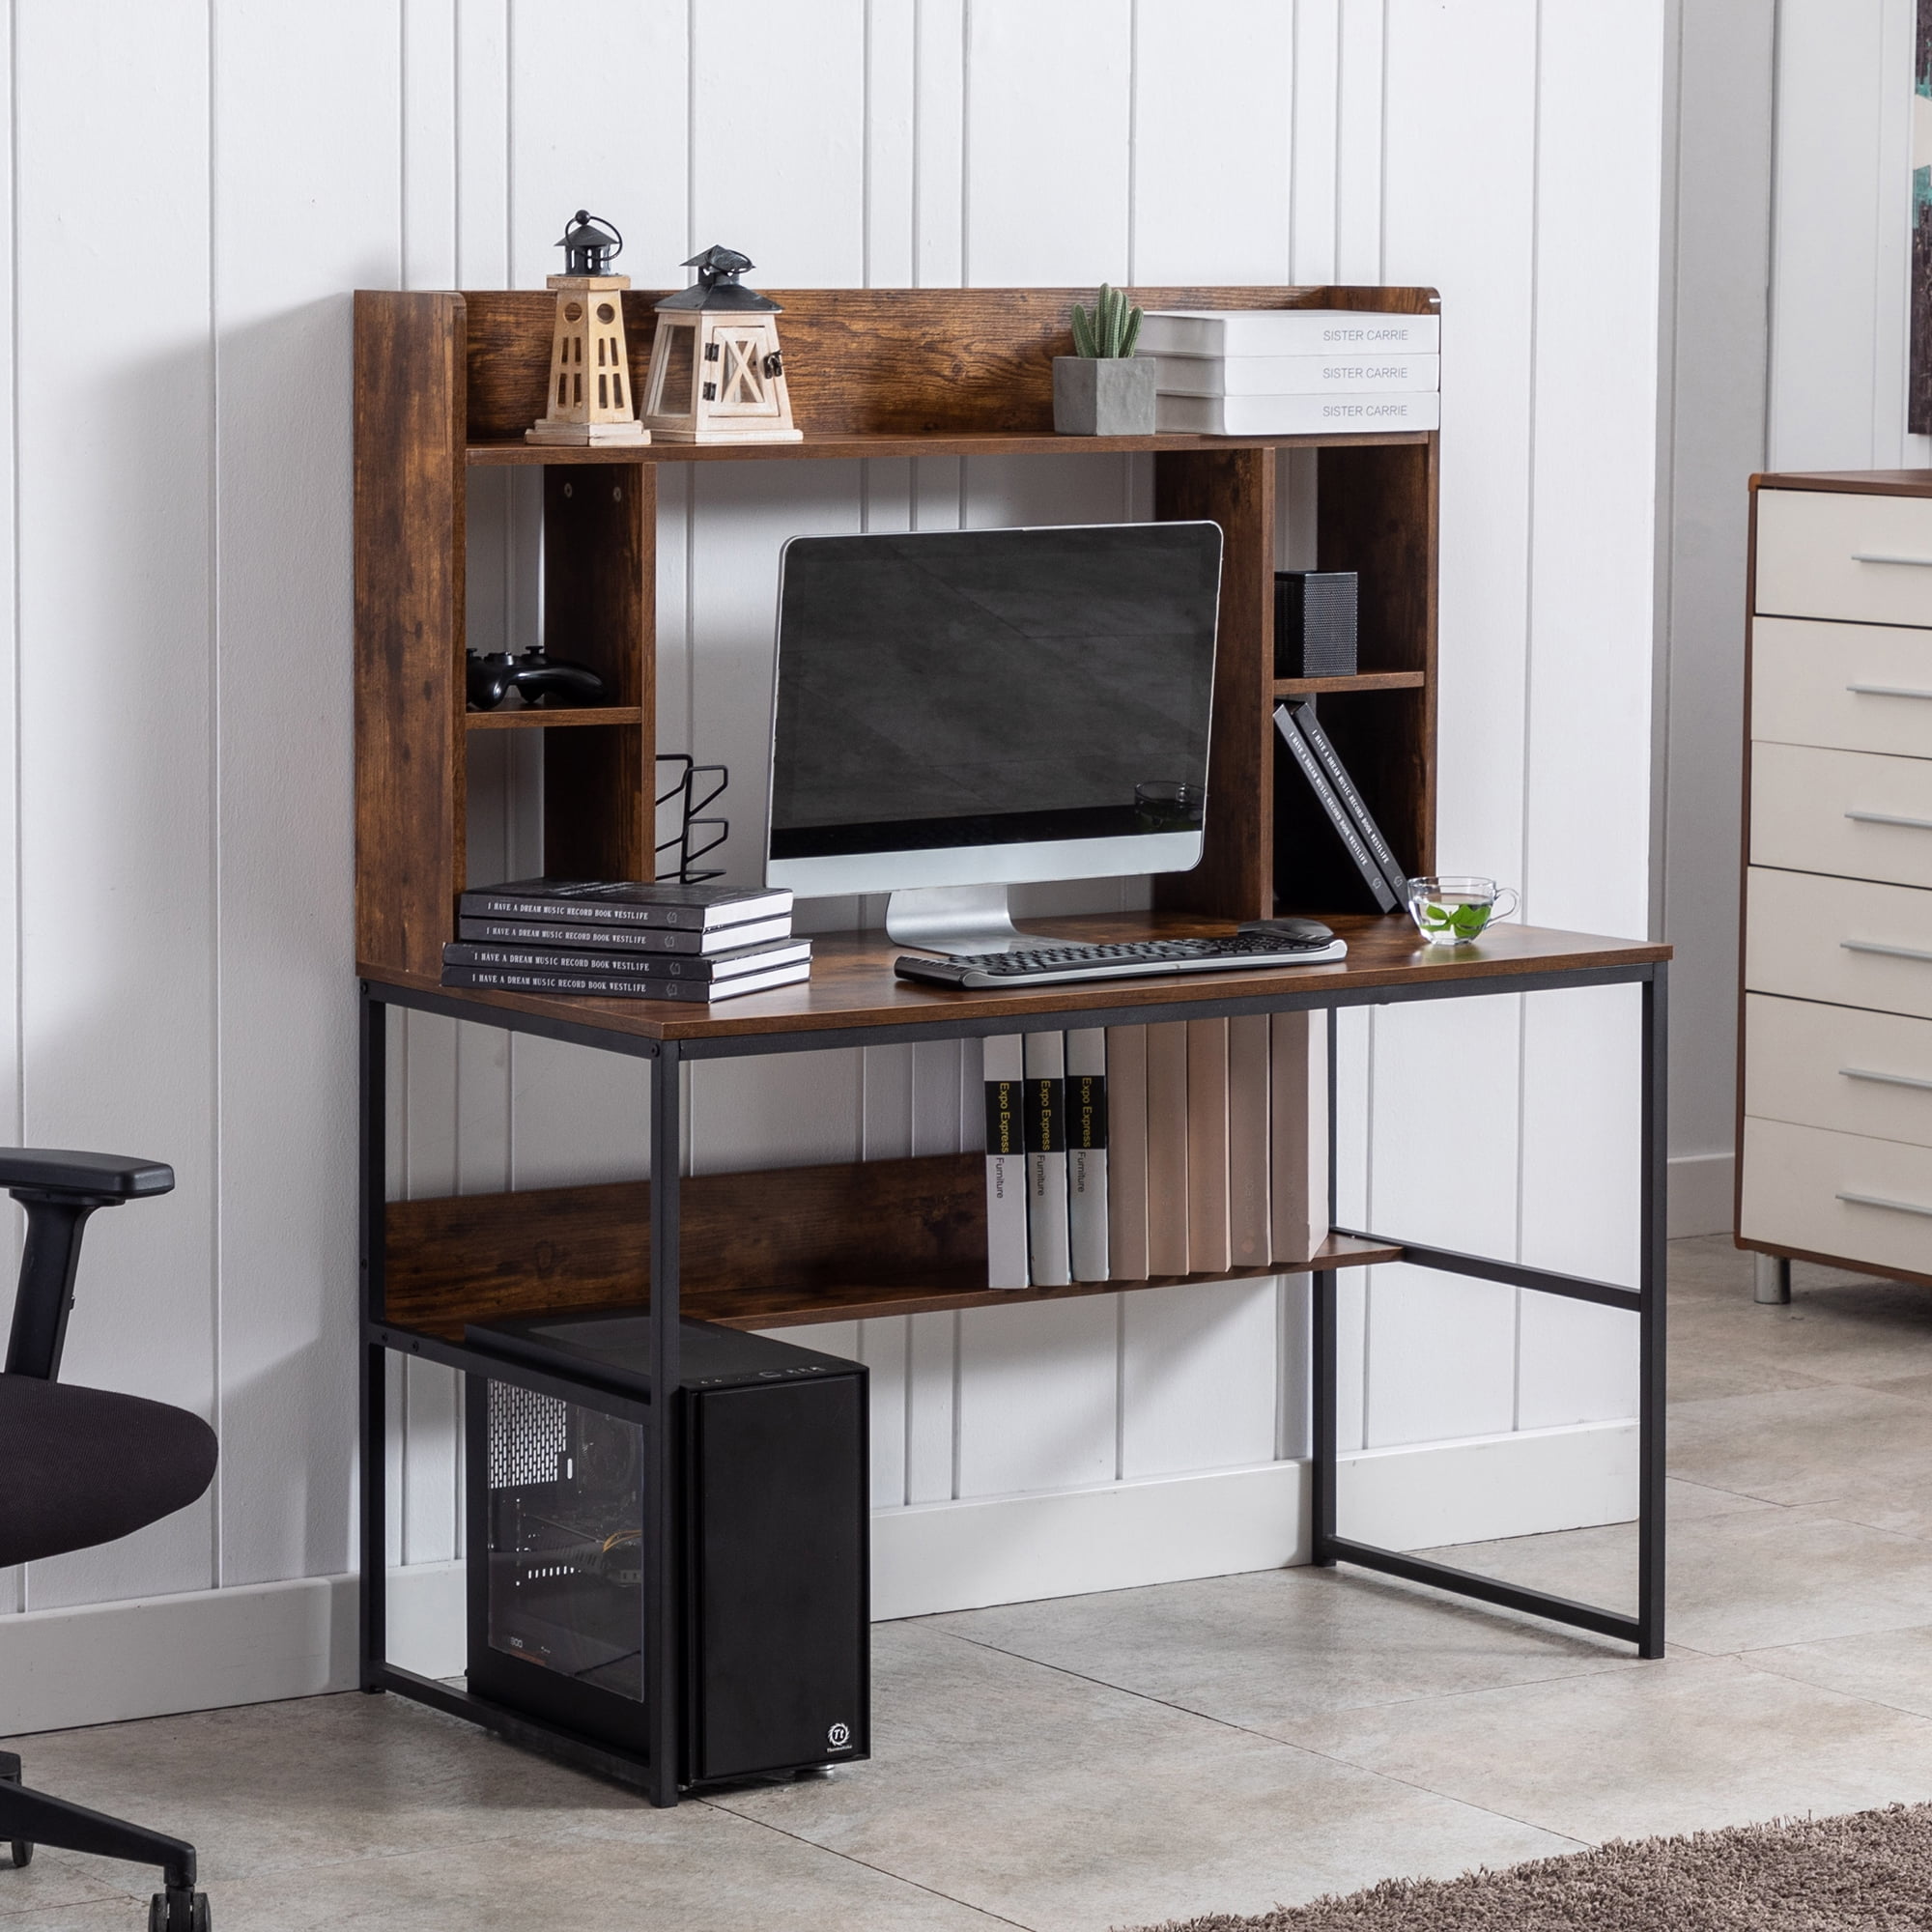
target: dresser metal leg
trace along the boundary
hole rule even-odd
[[[1791,1299],[1791,1264],[1788,1259],[1760,1253],[1753,1256],[1753,1300],[1760,1304],[1788,1304]]]

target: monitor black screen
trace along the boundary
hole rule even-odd
[[[793,539],[782,561],[769,855],[782,859],[1131,835],[1145,826],[1135,813],[1137,784],[1206,785],[1221,532],[1212,523],[1174,523]]]

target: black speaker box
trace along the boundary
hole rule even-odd
[[[1275,574],[1275,676],[1303,677],[1352,675],[1357,673],[1358,575],[1352,571],[1280,571]]]
[[[688,1321],[682,1325],[676,1494],[682,1610],[681,1783],[699,1784],[840,1763],[868,1756],[867,1373],[863,1365],[758,1335]],[[633,1309],[471,1324],[469,1345],[579,1383],[583,1400],[571,1403],[472,1373],[467,1406],[470,1690],[632,1752],[645,1749],[643,1653],[643,1427],[598,1406],[600,1392],[653,1400],[648,1316]]]

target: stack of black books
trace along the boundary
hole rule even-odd
[[[806,980],[810,973],[811,941],[791,934],[793,895],[789,890],[743,889],[715,884],[583,881],[533,878],[467,891],[460,899],[460,940],[444,946],[444,986],[628,998],[711,1002]]]

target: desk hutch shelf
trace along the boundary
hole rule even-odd
[[[1319,696],[1324,722],[1403,862],[1419,872],[1434,865],[1437,439],[1435,432],[1263,438],[1061,438],[1051,432],[1051,356],[1071,351],[1068,314],[1081,290],[781,291],[788,384],[805,439],[797,443],[576,449],[526,444],[522,433],[544,410],[554,298],[543,292],[358,293],[355,311],[358,956],[367,966],[434,975],[464,886],[468,734],[477,730],[568,731],[544,755],[545,868],[557,875],[650,877],[653,840],[656,477],[662,463],[788,462],[891,457],[1151,452],[1158,519],[1211,518],[1226,533],[1207,853],[1201,867],[1157,883],[1162,908],[1236,920],[1273,912],[1273,703],[1284,696]],[[471,467],[542,467],[546,648],[598,668],[616,694],[608,709],[468,713],[464,692],[466,478]],[[1318,567],[1361,572],[1361,676],[1276,680],[1272,632],[1279,449],[1316,452]],[[1192,287],[1133,290],[1144,307],[1312,307],[1434,312],[1431,289]],[[624,297],[635,384],[644,381],[656,291]]]

